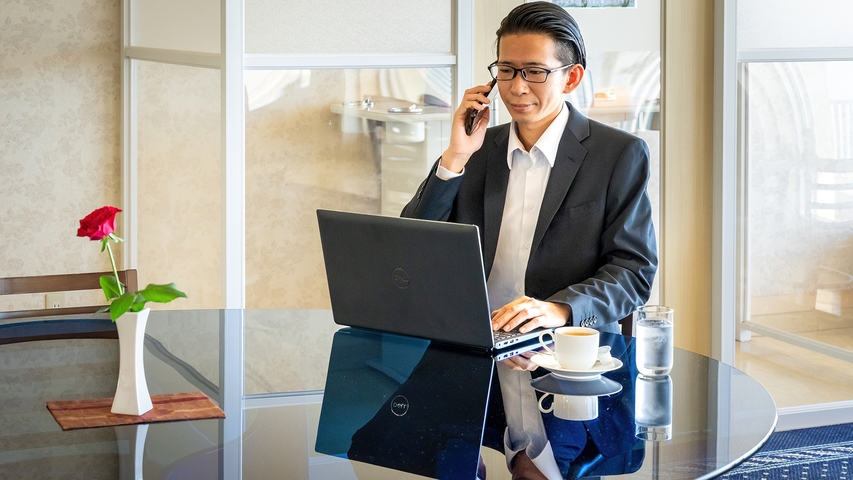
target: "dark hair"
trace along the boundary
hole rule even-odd
[[[562,7],[546,1],[539,1],[520,5],[513,9],[501,22],[500,26],[496,32],[497,40],[497,48],[499,53],[501,37],[509,35],[532,34],[543,34],[555,41],[558,59],[565,64],[576,63],[586,68],[586,56],[584,43],[579,27],[573,17]]]

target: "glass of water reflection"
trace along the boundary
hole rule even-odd
[[[650,441],[663,441],[670,440],[672,436],[672,381],[668,375],[651,377],[641,375],[636,376],[635,385],[635,436],[640,439]]]
[[[636,363],[638,371],[642,374],[648,376],[655,376],[668,375],[672,369],[673,359],[673,309],[665,306],[649,305],[637,308],[636,325]]]

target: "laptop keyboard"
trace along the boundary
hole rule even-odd
[[[510,331],[494,331],[493,336],[496,342],[501,341],[517,336],[521,334],[519,331],[514,329]]]

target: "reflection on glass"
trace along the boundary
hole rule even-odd
[[[599,416],[598,401],[598,396],[576,396],[547,393],[540,397],[539,402],[539,408],[542,413],[552,413],[558,418],[566,420],[579,421],[595,420]],[[550,397],[551,401],[550,406],[546,407],[544,405],[545,400]]]
[[[492,379],[494,360],[489,356],[479,355],[459,349],[446,348],[426,340],[346,328],[335,333],[329,363],[315,446],[315,452],[432,478],[475,478],[479,467],[479,455]],[[374,478],[378,470],[370,469],[363,478]],[[317,478],[335,478],[332,474]]]
[[[583,111],[591,118],[617,127],[635,134],[640,131],[660,129],[660,51],[644,52],[625,51],[619,52],[589,53],[587,68],[581,85],[568,96],[569,100]]]
[[[137,232],[139,284],[158,283],[165,279],[173,280],[188,295],[187,299],[165,305],[147,304],[152,308],[175,309],[218,308],[222,306],[221,149],[221,79],[218,70],[142,61],[134,61],[138,64],[137,171],[138,191]]]
[[[620,367],[605,374],[618,388],[614,390],[605,389],[596,393],[578,393],[593,387],[582,385],[594,383],[594,380],[571,380],[554,377],[552,373],[541,375],[531,381],[531,373],[498,368],[502,399],[507,429],[504,451],[512,468],[517,464],[512,458],[523,450],[546,478],[586,478],[634,473],[643,466],[645,457],[645,442],[634,437],[635,413],[634,377],[636,373],[634,342],[625,342],[626,337],[602,334],[602,345],[610,346],[613,357],[620,360]],[[554,463],[559,474],[550,474],[548,465]],[[539,404],[531,389],[538,390]],[[510,468],[513,474],[521,473]]]
[[[635,384],[636,399],[635,404],[635,436],[640,439],[650,441],[663,441],[671,439],[672,435],[672,382],[670,376],[648,377],[641,374],[637,376]]]
[[[743,265],[748,308],[745,319],[783,335],[794,334],[840,349],[853,349],[849,334],[853,321],[853,159],[851,136],[853,129],[853,62],[761,63],[743,65],[741,73],[741,116],[740,141],[744,178],[746,259]],[[798,395],[790,395],[791,387],[784,388],[785,395],[774,395],[782,407],[850,399],[853,390],[814,388],[813,384],[802,384]],[[802,368],[802,378],[810,377],[814,368],[825,370],[828,362],[835,362],[821,355],[829,351],[816,342],[810,349],[792,351],[799,357],[794,368]],[[759,342],[754,347],[781,348],[790,356],[792,349]],[[836,377],[833,372],[833,382],[850,385],[851,377]],[[773,389],[772,373],[763,382]],[[762,358],[773,357],[772,352],[764,352]],[[848,369],[839,361],[839,371]],[[784,377],[790,377],[787,364]]]
[[[588,45],[587,68],[580,86],[565,98],[591,119],[625,130],[643,139],[649,147],[650,159],[650,175],[647,188],[652,206],[653,221],[657,238],[661,238],[660,225],[660,139],[661,59],[659,51],[612,51],[600,52],[593,49],[594,45]],[[649,303],[656,303],[658,298],[658,281],[656,278]]]
[[[246,157],[247,305],[253,308],[325,309],[329,306],[315,215],[317,208],[398,215],[448,142],[451,111],[451,72],[449,68],[411,68],[402,69],[247,71],[245,78],[248,111],[246,115]]]

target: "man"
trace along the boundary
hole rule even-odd
[[[588,326],[607,332],[620,332],[616,322],[647,301],[658,262],[647,187],[650,154],[643,140],[586,118],[563,99],[580,84],[586,63],[584,44],[575,20],[562,8],[545,1],[520,5],[510,12],[497,31],[497,60],[489,68],[513,122],[486,130],[488,119],[488,85],[468,89],[454,115],[449,146],[401,215],[409,217],[479,225],[494,329],[529,331],[535,327]],[[468,109],[487,110],[470,136],[465,133],[464,121]]]

